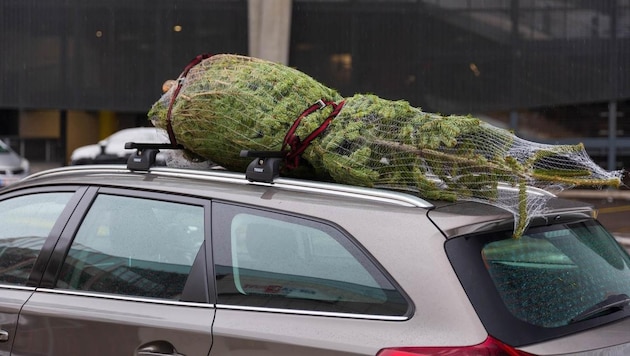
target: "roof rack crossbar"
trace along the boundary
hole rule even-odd
[[[126,142],[125,145],[125,149],[141,149],[139,150],[148,149],[183,149],[183,146],[179,144],[163,143],[142,143],[130,142]]]
[[[124,147],[127,149],[136,149],[136,151],[130,155],[127,161],[127,169],[134,171],[148,171],[151,167],[155,165],[157,153],[162,149],[183,149],[183,145],[168,143],[146,143],[126,142]]]

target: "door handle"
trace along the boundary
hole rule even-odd
[[[160,340],[158,341],[150,342],[143,345],[139,347],[136,351],[135,355],[140,356],[185,356],[185,355],[178,353],[173,345],[166,341]]]
[[[5,330],[0,330],[0,342],[4,342],[9,340],[9,332]]]

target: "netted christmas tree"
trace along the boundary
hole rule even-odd
[[[473,200],[495,205],[513,213],[515,217],[514,236],[520,236],[532,217],[544,213],[548,194],[531,194],[526,191],[528,186],[554,192],[577,186],[619,187],[622,171],[605,171],[592,161],[582,145],[547,145],[521,139],[509,131],[495,127],[471,116],[443,115],[424,112],[405,101],[391,101],[367,94],[359,94],[346,98],[302,72],[284,65],[250,57],[222,54],[204,59],[184,72],[176,85],[172,86],[150,109],[149,118],[155,126],[169,130],[173,138],[192,154],[203,157],[229,170],[244,171],[252,159],[240,157],[240,150],[278,151],[285,150],[288,158],[302,140],[314,133],[314,138],[299,156],[285,162],[283,174],[361,186],[413,191],[426,199],[443,200]],[[330,104],[305,116],[304,111],[320,100]],[[294,129],[293,142],[287,142],[287,131]],[[515,188],[510,190],[499,189],[500,184]]]

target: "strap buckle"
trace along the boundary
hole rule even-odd
[[[326,107],[328,105],[321,99],[317,100],[313,105],[317,105],[319,110],[320,110]]]

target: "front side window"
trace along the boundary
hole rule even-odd
[[[261,213],[251,209],[222,205],[222,209],[213,209],[220,216],[212,220],[223,226],[213,236],[215,264],[219,304],[360,314],[402,316],[407,312],[408,306],[405,300],[384,275],[350,239],[339,231],[327,225],[311,221],[279,215]]]
[[[65,262],[57,286],[58,288],[116,294],[120,295],[179,300],[195,258],[204,240],[204,207],[171,202],[101,194],[95,200],[76,234]]]
[[[65,192],[52,192],[20,196],[0,201],[0,284],[24,285],[26,282],[37,257],[45,241],[73,193]]]

